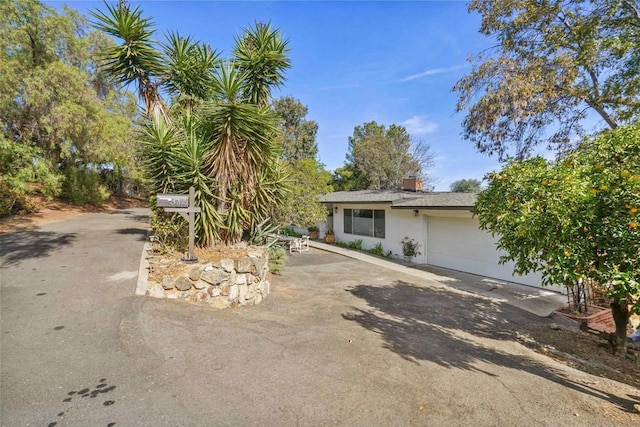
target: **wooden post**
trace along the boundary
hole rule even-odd
[[[189,189],[189,210],[187,214],[189,218],[187,218],[189,225],[189,238],[188,259],[183,259],[183,261],[190,262],[194,262],[198,260],[194,253],[194,242],[195,238],[194,234],[195,216],[196,212],[191,209],[195,206],[195,190],[192,185]]]
[[[189,227],[189,245],[187,255],[181,259],[183,262],[188,263],[196,262],[197,258],[194,253],[195,235],[195,215],[201,211],[201,209],[195,206],[195,190],[193,186],[189,188],[189,193],[188,197],[176,194],[158,194],[158,206],[164,208],[166,212],[174,212],[178,213],[187,220]]]

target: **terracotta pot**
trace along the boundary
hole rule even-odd
[[[324,239],[326,243],[335,243],[335,235],[331,234],[327,234]]]
[[[319,232],[317,231],[310,231],[309,234],[310,239],[315,240],[319,238]]]

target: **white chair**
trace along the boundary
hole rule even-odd
[[[310,238],[309,235],[303,235],[301,239],[301,251],[308,251],[310,250],[309,241]]]
[[[289,242],[289,250],[290,254],[291,254],[296,251],[298,252],[302,252],[302,240],[298,238],[292,238]]]

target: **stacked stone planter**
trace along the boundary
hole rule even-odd
[[[226,258],[218,261],[196,264],[184,264],[182,274],[164,275],[161,283],[149,282],[147,294],[151,297],[187,300],[188,302],[207,305],[217,308],[222,308],[253,305],[261,303],[270,292],[270,284],[268,278],[268,264],[267,251],[260,248],[248,250],[247,256],[237,259]]]

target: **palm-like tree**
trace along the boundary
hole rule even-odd
[[[170,32],[167,36],[167,42],[162,44],[163,50],[167,61],[165,73],[163,77],[164,84],[163,86],[170,96],[174,97],[174,106],[191,112],[199,102],[210,98],[214,79],[214,71],[220,64],[219,53],[207,46],[196,41],[191,37],[182,37],[176,32]]]
[[[252,212],[257,213],[257,206],[252,207],[254,194],[264,170],[272,165],[274,160],[279,157],[278,146],[274,143],[277,133],[276,118],[267,107],[260,107],[254,103],[246,103],[247,83],[234,64],[230,63],[222,67],[216,76],[214,90],[215,100],[206,104],[202,112],[206,138],[212,141],[212,148],[205,158],[209,175],[217,184],[219,200],[219,211],[227,216],[224,240],[234,242],[242,237],[242,228],[233,224],[247,225],[255,222]]]
[[[168,116],[167,107],[159,94],[160,77],[164,71],[162,54],[156,49],[155,44],[151,37],[153,33],[153,23],[150,18],[144,18],[139,6],[132,10],[125,2],[120,2],[118,6],[106,5],[108,13],[97,10],[89,12],[96,20],[95,27],[123,41],[121,44],[108,47],[101,55],[101,68],[106,75],[123,85],[136,84],[139,98],[144,102],[146,117],[161,117],[167,120]]]
[[[246,79],[245,94],[249,102],[264,107],[268,105],[270,101],[272,88],[280,87],[285,81],[284,72],[292,65],[287,55],[289,51],[288,40],[283,39],[278,29],[273,30],[270,24],[256,23],[253,28],[245,30],[242,36],[236,38],[233,54],[236,59],[236,64],[240,72],[244,74]]]
[[[107,13],[95,11],[96,27],[121,40],[120,44],[106,50],[102,56],[104,72],[124,85],[137,83],[139,97],[144,101],[148,121],[143,127],[141,136],[144,146],[145,165],[154,191],[162,192],[176,191],[185,192],[191,184],[196,187],[196,200],[202,211],[196,228],[201,243],[211,244],[219,239],[227,243],[238,242],[244,233],[268,217],[281,198],[285,176],[279,162],[279,148],[275,141],[277,136],[276,117],[270,110],[271,90],[284,82],[284,72],[290,65],[286,40],[268,25],[258,24],[236,40],[233,62],[221,63],[216,52],[209,47],[177,33],[170,33],[159,49],[151,38],[153,33],[151,20],[143,17],[139,7],[131,10],[123,0],[118,6],[107,6]],[[161,90],[172,97],[171,109],[161,98]]]

